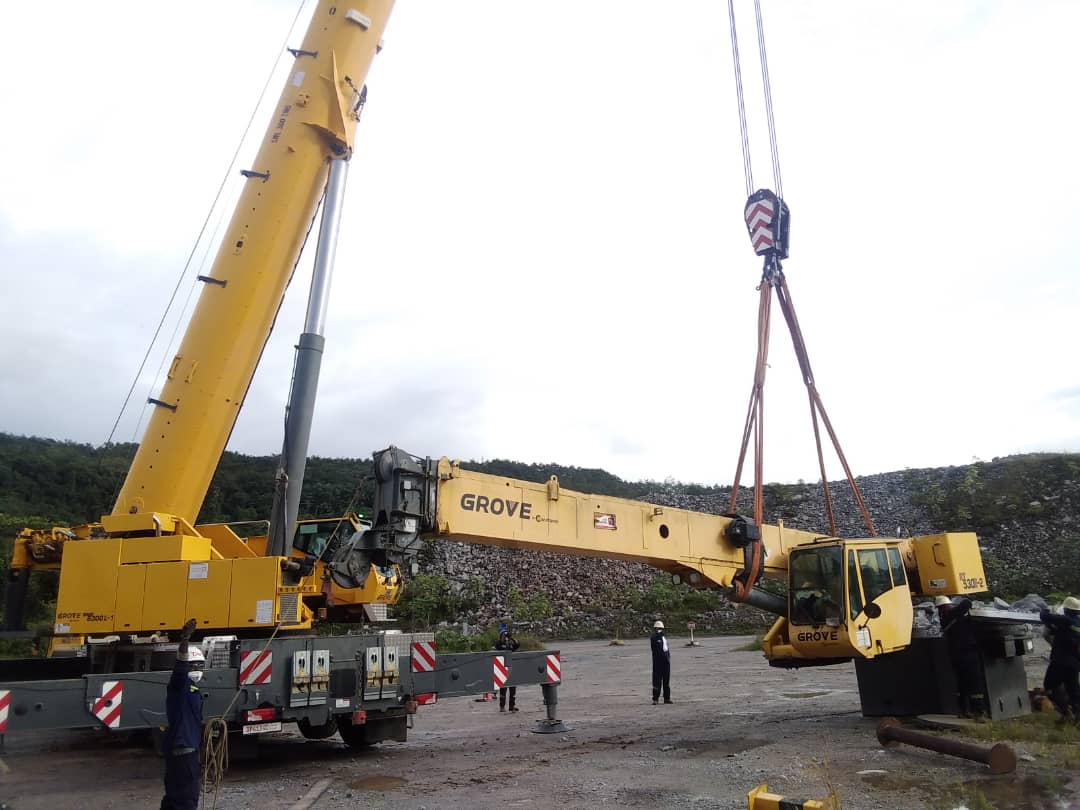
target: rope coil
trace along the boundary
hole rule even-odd
[[[212,810],[216,807],[221,784],[225,773],[229,766],[229,730],[227,717],[229,716],[239,697],[245,690],[243,686],[239,686],[226,708],[221,715],[211,718],[204,727],[203,748],[202,790],[205,794],[213,793]],[[267,651],[274,640],[281,626],[277,624],[259,654],[260,657]]]

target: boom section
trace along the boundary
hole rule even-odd
[[[398,536],[391,543],[403,550],[417,534],[476,544],[641,562],[682,577],[694,587],[730,587],[736,575],[745,569],[749,544],[759,542],[764,546],[764,575],[784,578],[790,549],[814,542],[820,535],[776,525],[756,526],[742,517],[707,514],[638,501],[564,490],[555,476],[541,484],[465,470],[445,457],[437,461],[420,459],[392,448],[376,455],[375,467],[377,483],[375,536],[387,529]]]
[[[171,362],[163,389],[151,400],[155,408],[112,514],[116,515],[157,512],[173,515],[193,525],[239,412],[324,190],[329,158],[351,156],[363,83],[381,40],[394,0],[357,0],[348,4],[324,0],[318,3],[287,80],[254,162],[244,173],[245,184],[209,274],[200,278],[204,285],[177,354]]]

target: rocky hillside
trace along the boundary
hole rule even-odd
[[[1080,592],[1080,455],[1015,456],[961,467],[912,470],[861,477],[856,480],[880,536],[932,533],[945,530],[977,531],[994,593],[1012,598],[1031,592],[1046,594]],[[422,557],[424,573],[445,577],[454,589],[476,588],[478,595],[460,618],[483,625],[518,613],[518,622],[544,635],[609,634],[621,623],[623,633],[642,633],[657,615],[677,614],[680,622],[691,616],[700,628],[719,631],[762,627],[772,618],[753,609],[730,604],[718,595],[699,612],[689,611],[668,592],[669,605],[651,598],[663,577],[647,566],[604,560],[440,542],[429,545]],[[790,527],[827,533],[828,523],[820,484],[771,485],[765,489],[766,521],[781,519]],[[642,501],[712,513],[726,513],[730,489],[651,484],[634,495]],[[846,482],[833,482],[830,489],[841,537],[866,537],[866,529]],[[516,476],[546,480],[548,468],[512,470]],[[752,514],[750,492],[740,491],[740,512]],[[506,474],[496,463],[470,467]]]

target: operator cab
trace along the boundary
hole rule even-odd
[[[293,548],[305,555],[309,555],[318,559],[330,559],[335,548],[350,538],[355,533],[371,527],[371,522],[358,517],[349,516],[298,521],[293,540]]]
[[[851,657],[870,657],[906,646],[910,641],[912,609],[907,577],[898,543],[878,540],[831,540],[792,550],[789,561],[788,618],[791,646],[799,658],[828,659]]]

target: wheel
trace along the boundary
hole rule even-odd
[[[351,715],[343,714],[337,716],[338,729],[344,742],[352,748],[365,748],[386,740],[405,742],[407,737],[407,716],[403,713],[388,714],[384,712],[372,712],[367,714],[366,723],[354,724]]]
[[[339,715],[336,725],[342,739],[351,749],[365,749],[374,746],[377,742],[368,739],[368,729],[366,724],[354,725],[349,715]]]
[[[302,718],[297,721],[297,725],[300,732],[306,739],[319,740],[328,738],[338,731],[338,725],[333,716],[331,716],[326,723],[319,725],[313,725],[308,718]]]

